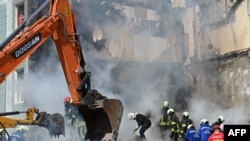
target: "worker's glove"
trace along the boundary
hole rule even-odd
[[[66,122],[68,123],[66,124],[70,125],[74,125],[76,119],[74,118],[72,118]]]
[[[178,135],[178,140],[180,141],[184,140],[183,139],[182,135]]]
[[[137,127],[132,131],[136,132],[139,128],[139,126],[135,126]]]
[[[71,119],[67,121],[67,125],[73,125],[73,119]]]

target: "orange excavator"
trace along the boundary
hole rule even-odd
[[[34,52],[51,36],[55,44],[60,61],[74,106],[76,106],[86,122],[87,131],[85,139],[92,141],[96,140],[101,141],[116,141],[117,139],[123,112],[123,107],[122,102],[118,99],[109,99],[101,94],[96,90],[91,88],[90,77],[92,73],[85,71],[85,62],[80,44],[79,37],[76,30],[75,23],[75,18],[73,14],[69,0],[46,0],[38,9],[0,44],[0,83],[2,83],[10,73],[14,71],[16,67],[26,59]],[[32,114],[37,113],[37,117],[33,119],[33,115],[31,118],[25,117],[30,121],[24,123],[26,124],[37,125],[47,128],[52,135],[57,135],[64,134],[64,124],[62,124],[63,120],[59,114],[48,114],[45,112],[40,112],[33,109]],[[0,123],[6,128],[13,127],[13,125],[24,124],[10,118],[0,116]],[[49,3],[50,6],[49,16],[44,16],[32,24],[30,23],[38,13],[45,8]],[[8,115],[8,113],[3,115]]]

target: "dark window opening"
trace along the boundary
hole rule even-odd
[[[21,4],[15,7],[17,7],[17,24],[18,26],[23,23],[24,17],[24,4],[23,3]]]

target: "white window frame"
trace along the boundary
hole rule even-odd
[[[18,10],[20,6],[23,6],[24,7],[24,1],[21,2],[15,5],[15,27],[18,27],[18,19],[19,15]],[[24,9],[23,10],[23,15],[24,13]]]
[[[22,68],[20,69],[19,69],[13,72],[14,74],[14,85],[15,83],[14,92],[14,104],[19,104],[24,103],[24,97],[23,95],[17,86],[19,82],[23,80],[24,75],[24,69]],[[23,74],[22,74],[23,76],[22,77],[18,76],[21,71]]]

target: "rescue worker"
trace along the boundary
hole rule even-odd
[[[189,117],[189,112],[185,111],[184,113],[183,111],[182,118],[182,119],[180,123],[180,128],[179,139],[182,139],[183,138],[185,133],[186,133],[188,125],[192,125],[193,123],[193,119],[192,121]]]
[[[171,108],[167,111],[168,117],[169,122],[170,120],[170,132],[169,136],[171,140],[172,141],[176,141],[178,140],[179,130],[179,122],[178,118],[175,114],[175,111]]]
[[[68,96],[64,98],[64,109],[65,115],[64,115],[66,120],[66,124],[69,125],[74,126],[76,121],[76,118],[77,108],[72,105],[71,102],[71,100],[72,102],[71,97],[68,97]]]
[[[218,121],[216,121],[212,124],[212,128],[214,128],[215,125],[219,125],[220,126],[223,122],[224,124],[225,118],[223,116],[219,116],[217,120]]]
[[[28,127],[23,125],[22,125],[18,127],[15,132],[10,135],[10,141],[25,141],[25,134],[28,130]]]
[[[78,107],[76,107],[72,105],[73,101],[70,97],[66,97],[64,98],[65,114],[66,124],[70,126],[72,127],[70,128],[75,128],[76,126],[78,133],[79,137],[82,139],[86,138],[85,137],[86,131],[87,133],[86,126],[85,122],[82,116],[79,112],[77,108]]]
[[[169,108],[169,104],[168,101],[164,101],[163,103],[163,107],[161,109],[161,113],[159,125],[160,130],[161,134],[161,138],[162,136],[163,138],[166,132],[169,127],[169,124],[167,112]]]
[[[184,141],[200,141],[200,135],[196,129],[195,129],[194,125],[190,124],[189,126],[188,124],[187,130],[184,136]]]
[[[208,141],[209,136],[211,135],[212,131],[213,130],[211,125],[209,125],[209,121],[206,119],[202,119],[200,123],[200,126],[199,133],[201,137],[201,141]]]
[[[213,133],[209,136],[208,141],[224,141],[224,134],[221,129],[219,125],[215,125],[213,129]]]
[[[146,131],[147,130],[151,127],[151,120],[145,116],[141,114],[137,113],[129,113],[128,116],[129,120],[136,120],[137,124],[136,128],[134,130],[135,133],[140,127],[139,133],[140,135],[140,139],[146,139],[145,134],[144,134]]]

